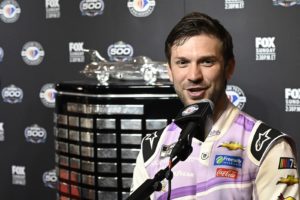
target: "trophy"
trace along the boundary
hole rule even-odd
[[[130,60],[126,61],[108,61],[100,55],[100,54],[97,50],[85,49],[83,51],[89,54],[91,62],[85,66],[85,68],[79,73],[82,73],[88,77],[92,78],[96,78],[101,85],[108,85],[109,81],[113,79],[117,80],[134,81],[144,81],[148,85],[153,85],[157,84],[157,80],[168,81],[169,79],[167,69],[167,63],[152,60],[148,57],[144,56],[140,56],[134,57]]]

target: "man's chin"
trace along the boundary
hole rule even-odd
[[[204,98],[198,98],[200,99],[189,100],[184,102],[185,107],[186,106],[198,103],[203,99],[206,99]]]

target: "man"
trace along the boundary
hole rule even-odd
[[[266,200],[289,199],[299,199],[299,177],[296,164],[296,151],[293,141],[286,135],[274,129],[234,107],[228,99],[225,92],[227,82],[232,76],[235,65],[233,50],[232,38],[225,28],[216,20],[204,14],[198,13],[192,13],[182,18],[170,33],[165,44],[165,51],[169,66],[169,76],[180,99],[186,106],[197,103],[204,99],[210,99],[214,104],[212,118],[213,124],[205,134],[205,141],[200,141],[196,134],[192,141],[193,151],[185,161],[179,163],[172,169],[173,173],[171,199],[200,199],[207,200],[228,199],[247,200],[253,199]],[[174,122],[161,131],[156,132],[150,136],[146,136],[142,142],[142,149],[137,159],[137,163],[134,171],[132,191],[136,190],[146,179],[153,178],[158,171],[168,166],[170,150],[178,140],[181,130]],[[152,194],[150,199],[166,199],[168,192],[168,181],[162,180],[163,189]]]

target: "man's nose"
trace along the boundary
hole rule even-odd
[[[202,81],[201,80],[203,79],[203,75],[202,72],[201,67],[195,64],[191,65],[191,66],[188,72],[188,80],[192,82]]]

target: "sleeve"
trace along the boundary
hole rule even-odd
[[[137,158],[135,167],[133,173],[133,177],[132,184],[130,190],[130,194],[131,194],[141,185],[148,179],[149,179],[149,176],[147,172],[145,167],[144,162],[142,151],[141,150]],[[151,194],[150,199],[153,200],[153,195],[152,196]]]
[[[283,139],[279,139],[270,150],[266,155],[260,166],[256,179],[255,183],[256,187],[256,192],[259,200],[263,200],[267,199],[274,200],[300,200],[299,191],[299,174],[297,170],[297,166],[296,157],[289,143]]]
[[[143,156],[141,150],[137,158],[135,167],[133,173],[133,178],[131,187],[130,192],[131,193],[137,189],[145,180],[149,179],[149,176],[144,165]]]

